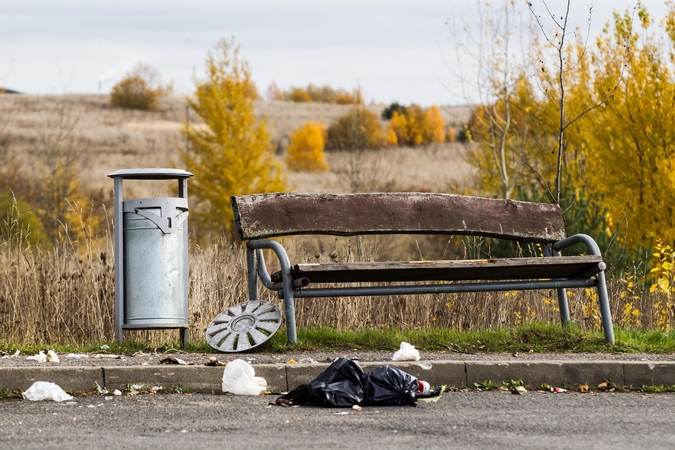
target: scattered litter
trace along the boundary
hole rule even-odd
[[[137,351],[135,352],[131,355],[132,357],[143,356],[145,355],[143,351]]]
[[[419,351],[412,345],[406,342],[401,342],[399,350],[394,353],[392,360],[395,361],[420,361],[420,356]]]
[[[167,357],[159,361],[161,364],[165,364],[184,365],[189,365],[189,363],[181,359],[173,357]]]
[[[22,393],[22,398],[32,401],[52,400],[57,402],[61,402],[67,400],[72,400],[73,398],[57,385],[52,382],[37,381],[30,386],[26,391]]]
[[[289,359],[287,362],[287,364],[297,364],[297,362],[293,359]]]
[[[109,354],[97,354],[93,356],[95,357],[93,358],[99,359],[103,358],[114,359],[121,359],[121,355]]]
[[[122,394],[122,392],[120,390],[116,389],[113,392],[114,396],[121,396]]]
[[[317,361],[316,361],[310,357],[306,357],[308,358],[304,358],[300,359],[298,363],[301,364],[317,364]]]
[[[515,352],[511,355],[514,357],[518,357],[518,355],[519,357],[518,352]]]
[[[211,356],[213,357],[209,357],[207,363],[204,364],[207,366],[225,366],[226,364],[225,362],[221,362],[216,359],[218,358]]]
[[[17,349],[14,354],[10,356],[9,353],[2,351],[0,351],[1,358],[4,359],[9,359],[9,358],[18,356],[20,353],[19,349],[18,351]]]
[[[110,348],[110,346],[106,344],[103,345],[99,348],[102,350],[109,350]]]
[[[356,361],[338,357],[331,365],[308,384],[300,386],[276,399],[276,404],[284,406],[305,405],[303,404],[331,407],[344,407],[381,405],[398,406],[409,405],[414,406],[418,398],[428,398],[440,395],[442,391],[441,387],[432,390],[428,383],[420,381],[415,377],[395,367],[388,365],[376,367],[366,374]]]
[[[89,355],[85,354],[78,354],[70,353],[65,356],[66,360],[78,360],[80,359],[89,358]]]
[[[360,405],[353,405],[352,408],[353,410],[360,411],[363,409]]]
[[[38,362],[39,363],[43,363],[47,361],[47,357],[45,353],[42,351],[40,351],[37,355],[31,356],[29,356],[25,359],[30,360],[34,360]]]
[[[106,389],[102,388],[101,387],[96,380],[95,383],[95,385],[98,393],[104,395],[109,393],[110,392]]]
[[[349,415],[349,412],[337,412],[334,414],[339,415]]]
[[[558,393],[563,393],[567,392],[567,390],[563,388],[555,387],[553,390],[553,392]]]
[[[48,350],[47,354],[46,359],[48,362],[53,362],[57,363],[61,361],[60,360],[56,353],[52,350]]]
[[[586,384],[580,384],[577,389],[578,391],[582,393],[586,393],[590,392],[590,389],[588,385]]]
[[[130,390],[133,391],[137,391],[142,389],[146,386],[143,384],[130,384],[129,387]]]
[[[106,396],[104,397],[106,401],[109,401],[113,399],[113,396]]]
[[[261,377],[255,377],[255,371],[252,365],[242,359],[237,359],[226,364],[223,374],[222,387],[223,392],[228,392],[237,395],[258,395],[266,389],[267,384],[265,379]]]
[[[528,392],[526,388],[522,386],[516,386],[512,391],[511,390],[512,394],[520,395],[524,394]]]
[[[140,364],[142,365],[140,366],[146,366],[150,365],[146,362],[144,362]]]

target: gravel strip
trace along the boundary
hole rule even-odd
[[[254,352],[246,353],[189,353],[181,351],[162,353],[148,353],[138,352],[132,355],[126,354],[119,355],[107,353],[74,354],[58,353],[59,362],[40,362],[27,358],[32,355],[21,354],[17,356],[8,355],[0,358],[0,367],[45,367],[52,366],[66,367],[89,366],[103,367],[120,366],[145,366],[162,365],[162,360],[169,358],[177,359],[189,365],[202,365],[208,363],[210,358],[214,358],[222,364],[237,359],[242,359],[252,364],[272,364],[297,363],[301,364],[328,363],[337,357],[355,358],[362,362],[390,362],[394,351],[358,350],[350,351],[311,351],[279,353]],[[597,353],[520,353],[513,355],[509,353],[483,353],[475,354],[448,352],[428,352],[420,351],[421,361],[533,361],[550,360],[573,361],[675,361],[675,354]]]

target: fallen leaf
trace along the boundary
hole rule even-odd
[[[287,362],[287,364],[297,364],[297,362],[293,359],[289,359]]]
[[[580,392],[583,393],[588,393],[590,390],[588,385],[586,384],[580,384],[577,389],[579,393]]]

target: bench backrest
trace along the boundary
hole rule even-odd
[[[558,205],[445,194],[417,193],[305,194],[290,193],[258,194],[230,197],[239,236],[242,240],[267,238],[277,236],[307,234],[322,234],[344,236],[371,234],[422,234],[475,235],[525,241],[551,242],[565,238],[565,229],[562,213]]]

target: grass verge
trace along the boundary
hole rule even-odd
[[[606,344],[602,331],[586,332],[575,326],[563,328],[557,323],[537,322],[516,327],[490,330],[466,331],[435,328],[409,329],[379,328],[356,331],[340,331],[328,327],[298,329],[298,344],[294,347],[287,346],[285,331],[281,330],[273,336],[267,344],[251,352],[259,352],[322,351],[361,349],[396,351],[402,341],[409,342],[421,351],[444,351],[460,353],[506,353],[519,352],[552,353],[568,352],[581,353],[648,353],[659,354],[675,352],[675,331],[666,332],[657,330],[615,328],[616,344]],[[18,346],[5,342],[0,342],[0,351],[11,353],[18,349],[25,354],[34,354],[41,350],[51,349],[59,353],[71,352],[131,354],[138,351],[163,353],[181,350],[188,352],[218,353],[204,341],[191,343],[183,350],[178,343],[150,346],[146,343],[126,341],[121,344],[115,342],[97,343],[85,346],[62,344],[42,344]]]

